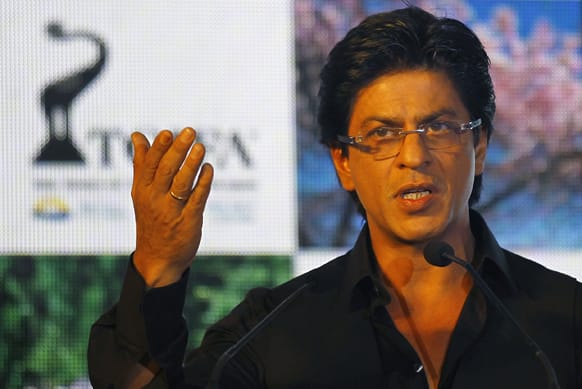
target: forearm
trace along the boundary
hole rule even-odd
[[[166,369],[158,374],[150,387],[155,388],[167,387],[166,378],[176,379],[180,371],[187,338],[187,331],[182,315],[182,311],[187,278],[187,271],[178,283],[162,288],[158,288],[147,291],[143,280],[130,262],[127,270],[118,304],[107,312],[92,326],[88,352],[89,374],[94,387],[109,387],[112,383],[116,387],[131,387],[131,382],[140,382],[142,386],[144,381],[151,380],[161,368]],[[150,365],[148,370],[144,365]]]

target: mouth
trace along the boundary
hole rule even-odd
[[[418,188],[420,189],[415,189],[404,191],[402,192],[400,196],[402,199],[409,200],[418,200],[430,195],[433,192],[429,189],[422,189]]]
[[[408,201],[417,201],[421,200],[426,199],[437,192],[436,187],[432,183],[426,182],[418,182],[402,185],[397,191],[395,197]]]

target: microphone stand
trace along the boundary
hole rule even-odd
[[[548,384],[550,389],[560,389],[556,373],[551,363],[546,355],[536,342],[525,332],[510,312],[477,272],[471,264],[447,252],[441,252],[441,256],[465,268],[472,276],[475,281],[486,296],[494,305],[500,311],[514,324],[524,337],[527,344],[533,350],[535,355],[541,362],[548,376]]]
[[[299,296],[310,284],[309,282],[304,284],[287,297],[260,321],[248,332],[240,339],[223,353],[218,360],[213,370],[208,384],[207,389],[220,389],[219,380],[224,368],[229,361],[245,346],[265,327],[285,308]]]

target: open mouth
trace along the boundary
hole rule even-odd
[[[431,194],[431,191],[427,189],[419,189],[417,190],[406,191],[401,195],[403,199],[408,200],[418,200],[422,198]]]

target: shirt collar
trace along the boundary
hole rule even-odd
[[[479,273],[489,281],[506,288],[509,293],[516,292],[516,286],[504,251],[499,245],[491,231],[478,211],[470,210],[470,219],[471,229],[476,241],[475,251],[472,263]],[[377,261],[372,249],[368,225],[366,223],[360,233],[353,248],[347,254],[347,262],[346,285],[352,292],[352,302],[363,301],[355,295],[376,296],[381,295],[389,301],[390,297],[380,281]]]
[[[471,210],[470,217],[471,229],[476,243],[474,255],[472,263],[482,276],[507,288],[508,292],[514,292],[517,290],[516,283],[512,275],[505,251],[501,248],[482,216],[477,211]]]
[[[386,299],[386,303],[390,301],[390,297],[379,279],[379,274],[377,261],[372,249],[368,225],[365,224],[360,233],[353,248],[347,254],[347,261],[346,284],[347,290],[351,291],[351,305],[353,309],[357,309],[367,306],[371,303],[372,299],[381,296]]]

